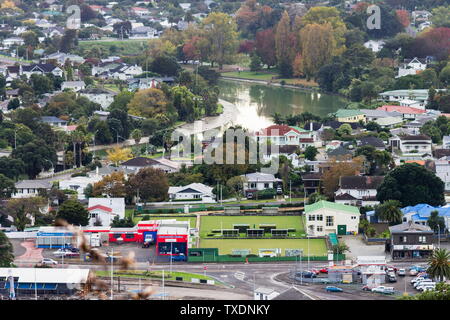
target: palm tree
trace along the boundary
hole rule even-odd
[[[439,279],[440,283],[444,281],[444,277],[450,280],[450,267],[449,263],[450,257],[450,252],[446,249],[435,249],[432,254],[428,261],[428,266],[427,272],[431,277]]]
[[[279,125],[284,123],[285,119],[283,119],[282,115],[280,113],[276,112],[272,115],[272,118],[275,124]]]
[[[399,201],[395,200],[390,200],[386,201],[375,209],[376,214],[379,219],[383,221],[388,221],[391,225],[401,223],[403,215],[399,207],[401,204]]]

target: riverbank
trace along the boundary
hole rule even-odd
[[[234,81],[238,81],[250,83],[259,84],[270,86],[280,87],[293,89],[309,91],[315,92],[319,92],[321,90],[317,87],[300,86],[289,84],[284,84],[284,85],[280,83],[270,81],[251,79],[240,78],[236,77],[222,76],[218,79],[225,80]]]

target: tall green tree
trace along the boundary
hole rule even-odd
[[[431,212],[430,216],[427,221],[428,226],[436,233],[444,233],[446,228],[445,222],[444,218],[439,216],[439,214],[437,210],[435,210]]]
[[[60,207],[57,213],[56,219],[61,219],[66,221],[70,224],[78,226],[86,226],[89,222],[89,213],[83,205],[79,201],[75,200],[66,200]]]
[[[7,236],[6,236],[4,232],[0,231],[0,267],[10,267],[14,259],[13,251],[13,247]]]
[[[413,206],[420,203],[426,203],[433,206],[439,206],[445,204],[444,195],[444,182],[432,172],[417,164],[413,163],[411,164],[405,164],[397,167],[386,175],[384,180],[377,191],[377,199],[382,202],[389,200],[397,200],[401,202],[402,206]]]

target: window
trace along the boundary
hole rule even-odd
[[[96,213],[91,213],[90,216],[90,218],[97,218],[98,214]]]
[[[250,188],[256,188],[256,183],[251,183],[250,186]]]
[[[125,237],[127,239],[133,239],[135,237],[134,234],[126,234]]]
[[[307,220],[311,221],[315,221],[315,215],[309,215],[308,217],[310,218]]]
[[[326,226],[333,226],[334,222],[333,224],[333,216],[326,216]]]
[[[317,226],[316,228],[317,232],[322,232],[323,231],[323,227],[321,226]]]
[[[351,219],[354,220],[358,217],[355,216],[351,216]]]
[[[400,242],[406,243],[407,241],[407,237],[405,236],[400,236],[399,240],[400,238]]]
[[[317,221],[323,221],[323,215],[317,215],[316,218]]]
[[[426,241],[426,236],[419,236],[419,242],[421,243],[425,243]]]
[[[264,183],[264,188],[269,188],[269,183]]]

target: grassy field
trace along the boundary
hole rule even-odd
[[[155,271],[131,270],[127,270],[125,271],[120,271],[114,272],[114,276],[119,277],[137,278],[150,279],[162,279],[162,271]],[[176,280],[176,277],[183,277],[183,281],[187,282],[191,282],[191,279],[194,278],[206,280],[214,280],[213,278],[200,274],[181,272],[172,272],[166,271],[164,275],[164,279],[169,280]],[[110,277],[110,271],[96,271],[96,276]]]
[[[152,215],[148,215],[151,221],[152,220],[160,220],[175,219],[178,221],[190,221],[190,228],[195,228],[196,226],[196,217],[176,217],[164,216]],[[133,220],[134,223],[136,223],[142,220],[142,216],[140,217],[135,217]]]
[[[276,73],[251,71],[242,71],[240,72],[227,72],[221,73],[222,76],[227,77],[233,77],[252,80],[262,80],[267,81],[272,79],[272,77],[276,77],[277,75]]]
[[[260,249],[268,249],[281,248],[281,255],[285,256],[285,249],[303,249],[303,253],[306,257],[308,254],[308,239],[247,239],[233,240],[229,239],[219,240],[200,239],[200,248],[219,248],[219,254],[231,254],[233,249],[250,249],[252,254],[258,254]],[[325,256],[327,253],[326,243],[324,239],[309,239],[309,256]]]
[[[99,47],[105,52],[109,54],[120,55],[133,55],[142,54],[144,50],[147,46],[147,40],[129,40],[123,41],[119,40],[103,41],[91,40],[93,41],[87,40],[89,41],[80,41],[78,46],[80,51],[90,50],[93,46]]]
[[[296,229],[295,236],[299,236],[304,233],[304,223],[301,216],[201,216],[200,237],[203,238],[214,229],[232,229],[234,224],[249,224],[251,228],[255,227],[258,228],[259,224],[276,224],[277,229],[283,229],[292,228]],[[255,241],[261,241],[260,239]]]
[[[268,81],[270,80],[275,83],[279,83],[284,80],[286,84],[290,85],[294,85],[308,87],[318,87],[318,84],[314,81],[308,81],[305,79],[294,78],[290,79],[271,79],[279,76],[276,72],[254,71],[242,71],[240,72],[225,72],[221,73],[221,76],[238,78],[250,80],[255,80]]]

